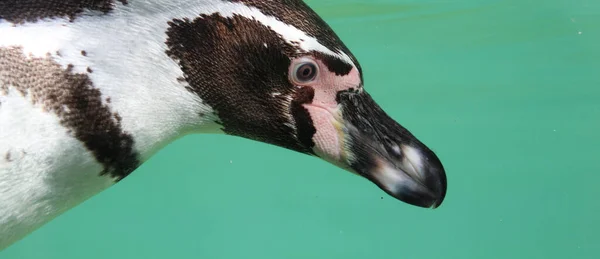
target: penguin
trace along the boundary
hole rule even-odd
[[[419,207],[436,208],[442,204],[447,190],[446,173],[438,156],[408,130],[385,113],[364,88],[362,68],[354,55],[324,20],[301,0],[15,0],[0,0],[0,251],[63,213],[122,180],[166,145],[187,134],[220,133],[266,143],[324,160],[337,167],[365,178],[399,201]]]

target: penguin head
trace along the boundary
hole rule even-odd
[[[438,207],[443,201],[446,191],[446,177],[444,169],[437,155],[400,124],[390,117],[373,99],[363,87],[363,72],[356,58],[327,24],[302,1],[233,1],[232,9],[191,18],[175,19],[170,22],[167,37],[168,55],[179,63],[191,90],[215,110],[217,122],[224,133],[278,146],[320,158],[339,167],[368,179],[392,196],[407,203],[422,207]]]

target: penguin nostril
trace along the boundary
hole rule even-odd
[[[391,155],[396,159],[401,159],[402,157],[402,151],[398,144],[397,144],[390,139],[389,137],[385,136],[383,138],[383,144],[387,152]]]
[[[392,147],[393,153],[395,156],[400,157],[402,156],[402,153],[400,147],[396,144],[395,143]]]

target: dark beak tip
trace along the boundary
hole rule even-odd
[[[445,197],[444,196],[446,195],[443,195],[441,196],[437,199],[435,201],[430,207],[432,209],[437,209],[441,206],[443,202]]]
[[[428,185],[423,187],[420,191],[412,192],[408,190],[404,189],[404,191],[395,193],[386,191],[391,195],[397,199],[408,204],[419,207],[423,208],[436,209],[440,207],[443,203],[446,196],[447,186],[445,172],[442,171],[439,178],[435,181],[430,181]]]
[[[384,183],[379,181],[370,174],[360,174],[367,178],[374,183],[382,190],[394,198],[404,203],[421,208],[436,209],[440,207],[445,200],[447,188],[447,183],[445,171],[442,166],[435,166],[428,170],[430,176],[424,181],[419,184],[410,185],[406,185],[402,187],[391,189],[386,187]],[[412,182],[416,183],[417,181]]]
[[[439,185],[437,199],[432,208],[435,209],[439,208],[445,200],[447,192],[447,180],[446,173],[443,167],[440,162],[441,173],[440,171],[439,178]]]
[[[428,198],[422,199],[420,205],[417,205],[424,208],[437,209],[441,206],[445,198],[445,192],[443,192],[436,195],[433,195]]]
[[[446,196],[447,190],[447,180],[446,171],[443,165],[437,156],[437,155],[430,151],[429,160],[430,162],[428,170],[428,176],[425,181],[425,185],[430,195],[426,195],[424,198],[425,202],[429,203],[427,207],[432,209],[436,209],[440,207],[444,201]]]
[[[436,188],[432,190],[431,189],[432,193],[435,193],[432,198],[433,201],[429,207],[433,209],[436,209],[440,207],[444,201],[446,196],[447,186],[446,181],[444,173],[442,176],[442,180]]]

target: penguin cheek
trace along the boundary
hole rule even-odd
[[[312,138],[314,145],[313,150],[316,155],[323,159],[332,163],[340,165],[343,156],[342,145],[342,138],[343,134],[334,116],[335,113],[330,111],[330,109],[326,107],[317,106],[310,104],[304,104],[305,107],[309,113],[312,120],[313,125],[316,130]]]

